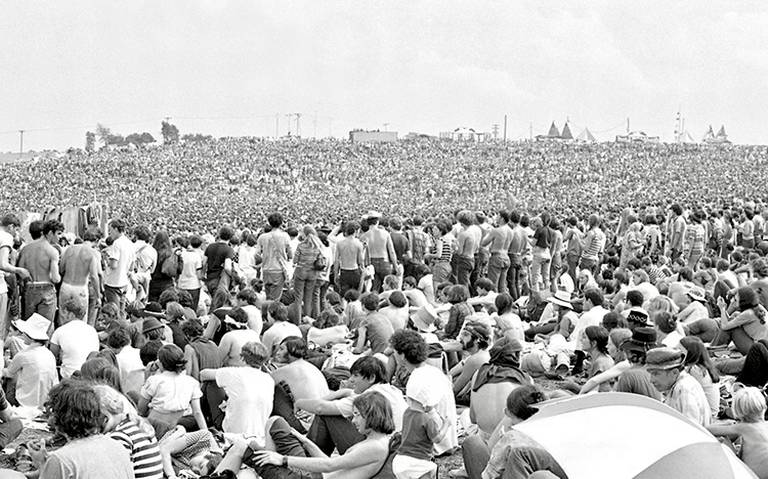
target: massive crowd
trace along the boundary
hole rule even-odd
[[[471,143],[428,141],[402,141],[393,144],[357,145],[338,140],[282,140],[227,138],[221,140],[124,151],[103,150],[91,155],[77,153],[3,165],[3,187],[0,196],[0,209],[11,211],[41,211],[49,207],[80,205],[96,200],[110,205],[112,212],[133,224],[161,225],[173,231],[215,230],[221,221],[248,228],[262,225],[269,211],[281,211],[290,221],[335,223],[376,208],[398,216],[417,214],[428,217],[466,208],[491,212],[506,205],[537,212],[546,207],[561,214],[618,213],[625,205],[684,203],[751,197],[759,192],[768,167],[766,147],[653,144],[575,144],[544,142],[502,143]]]
[[[70,478],[254,477],[407,478],[445,477],[477,479],[577,477],[562,451],[548,449],[523,430],[549,406],[591,397],[671,408],[660,427],[675,430],[675,421],[704,428],[727,444],[698,459],[702,464],[727,456],[729,468],[768,479],[768,429],[764,391],[768,378],[768,207],[761,195],[765,148],[597,144],[465,144],[418,142],[368,146],[331,141],[303,142],[227,139],[209,143],[18,163],[6,169],[0,223],[0,334],[4,354],[0,398],[0,446],[11,446],[15,477]],[[105,232],[91,223],[79,238],[63,235],[64,225],[55,219],[35,220],[23,232],[17,212],[91,201],[93,194],[110,205],[112,217]],[[603,443],[586,424],[575,454],[590,458]],[[625,418],[640,445],[666,432]],[[43,440],[19,441],[26,427],[46,420],[50,434]],[[461,454],[464,467],[438,472],[435,458]],[[617,393],[645,396],[646,403],[637,402]],[[685,462],[674,471],[682,478],[690,468]]]

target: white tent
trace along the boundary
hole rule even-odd
[[[596,142],[596,140],[592,133],[590,132],[588,128],[584,128],[582,132],[578,135],[577,140],[577,141],[584,142]]]
[[[625,393],[600,393],[551,401],[540,405],[539,412],[514,427],[536,441],[551,454],[570,479],[651,479],[664,478],[687,479],[713,478],[722,479],[753,479],[757,477],[735,455],[729,448],[722,444],[705,429],[659,401],[640,395]]]

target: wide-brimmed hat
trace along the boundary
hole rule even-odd
[[[145,334],[151,331],[164,328],[163,324],[156,318],[151,316],[144,319],[142,326],[142,333]]]
[[[25,334],[33,340],[41,341],[45,341],[49,339],[47,332],[51,324],[50,320],[37,313],[33,313],[27,320],[16,320],[12,322],[13,326],[21,332]]]
[[[698,287],[693,287],[687,291],[687,294],[692,300],[704,302],[706,299],[704,290]]]
[[[567,291],[559,290],[554,295],[544,300],[553,304],[568,308],[573,310],[573,306],[571,300],[571,295]]]
[[[650,327],[638,327],[633,330],[632,337],[621,344],[620,348],[625,351],[640,351],[644,352],[653,348],[656,344],[657,337],[656,330]]]
[[[437,329],[434,324],[438,316],[436,309],[428,304],[415,311],[410,317],[414,326],[418,330],[424,332],[433,332]]]
[[[649,350],[646,355],[646,370],[665,370],[677,368],[683,365],[685,360],[685,354],[680,349],[665,347],[660,347]]]

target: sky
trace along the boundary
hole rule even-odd
[[[296,133],[297,121],[285,115],[300,112],[300,135],[345,137],[352,128],[377,129],[434,134],[464,126],[488,132],[507,115],[507,137],[514,140],[545,133],[553,120],[560,129],[567,118],[575,135],[587,126],[600,141],[624,133],[628,117],[631,127],[672,142],[676,113],[680,111],[693,138],[700,140],[710,124],[717,130],[722,124],[734,142],[768,144],[768,2],[626,1],[553,2],[547,1],[274,1],[175,0],[151,1],[28,1],[3,3],[0,29],[0,151],[19,151],[19,129],[24,129],[24,149],[84,147],[85,133],[100,123],[121,134],[148,131],[159,139],[160,122],[167,116],[183,133],[200,133],[218,136],[270,136]]]

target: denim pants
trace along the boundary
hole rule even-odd
[[[54,285],[50,283],[42,283],[38,284],[32,283],[25,286],[24,299],[24,320],[28,319],[33,313],[37,313],[48,319],[53,324],[57,308],[57,302],[56,291]]]
[[[488,278],[494,286],[499,294],[508,292],[507,277],[511,264],[511,262],[508,256],[504,254],[493,254],[488,263]]]
[[[475,265],[475,261],[473,257],[472,258],[460,255],[455,255],[456,263],[456,284],[466,286],[469,291],[470,288],[470,277]]]

